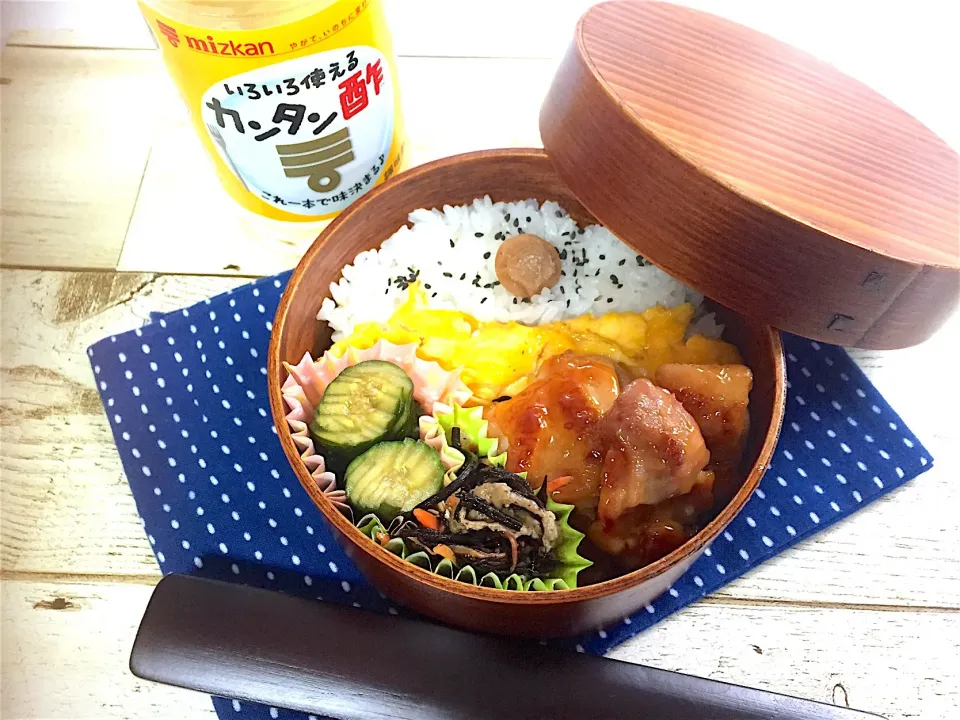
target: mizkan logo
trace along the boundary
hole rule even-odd
[[[205,40],[186,36],[188,49],[205,53],[239,57],[248,57],[274,54],[273,44],[268,41],[253,43],[235,43],[232,39],[225,42],[216,42],[212,36],[208,35]]]
[[[189,50],[206,54],[213,54],[231,57],[253,57],[276,54],[271,42],[267,41],[259,42],[242,42],[238,43],[232,40],[222,41],[216,41],[211,34],[203,38],[185,36],[186,45]],[[181,41],[176,29],[162,22],[157,21],[158,28],[163,36],[167,38],[173,47],[178,47]]]
[[[180,43],[180,39],[176,29],[158,20],[157,24],[161,34],[168,40],[173,47],[178,47]]]

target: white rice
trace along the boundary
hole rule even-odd
[[[702,296],[646,261],[604,227],[594,224],[581,230],[558,203],[546,201],[539,208],[536,200],[494,203],[487,197],[464,206],[444,206],[443,211],[419,209],[409,214],[410,227],[403,226],[378,249],[360,253],[351,265],[344,266],[341,281],[330,285],[332,299],[324,299],[317,318],[332,326],[334,342],[344,338],[360,323],[386,321],[405,299],[405,280],[415,275],[428,295],[431,308],[460,310],[482,321],[515,321],[530,325],[571,318],[589,313],[597,315],[615,311],[642,311],[659,303],[668,307],[690,301],[697,309],[697,319],[690,330],[718,338],[722,329],[709,314],[701,317]],[[560,252],[563,273],[559,283],[526,301],[518,301],[497,283],[493,260],[503,237],[530,232],[552,243]]]

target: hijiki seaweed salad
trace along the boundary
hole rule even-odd
[[[753,378],[735,346],[721,340],[723,328],[702,307],[702,297],[650,264],[600,225],[582,228],[555,202],[495,203],[484,197],[467,206],[413,211],[409,222],[377,249],[360,253],[331,287],[317,317],[333,329],[333,345],[317,360],[308,354],[288,371],[283,387],[288,423],[304,463],[321,490],[371,541],[428,570],[463,582],[516,591],[566,590],[633,571],[663,557],[694,535],[729,501],[741,483],[740,463],[749,422],[748,403]]]

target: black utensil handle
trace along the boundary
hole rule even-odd
[[[876,715],[623,662],[545,648],[535,643],[467,633],[428,623],[295,598],[269,591],[181,575],[168,575],[157,585],[142,621],[131,653],[130,670],[138,677],[221,696],[256,702],[343,720],[391,718],[473,720],[483,718],[589,718],[643,720],[769,720],[852,720]]]

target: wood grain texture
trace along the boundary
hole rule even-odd
[[[870,710],[893,720],[953,720],[960,705],[960,677],[952,656],[960,641],[960,628],[955,613],[901,611],[885,612],[846,608],[807,608],[784,605],[748,606],[711,599],[688,607],[615,649],[610,655],[618,659],[827,702]],[[153,589],[151,585],[59,580],[5,581],[2,587],[3,625],[0,716],[22,720],[43,720],[68,717],[107,720],[133,718],[215,718],[208,697],[140,681],[127,672],[127,660],[140,619]]]
[[[6,270],[1,273],[3,321],[0,325],[0,434],[0,472],[2,476],[2,567],[3,571],[154,575],[158,572],[143,533],[112,439],[85,352],[87,346],[108,335],[141,326],[151,311],[173,310],[226,290],[242,281],[228,278],[190,279],[108,273],[52,273]]]
[[[541,134],[562,178],[599,219],[660,266],[723,304],[782,328],[828,342],[882,348],[909,346],[928,338],[955,309],[960,282],[960,174],[957,154],[917,121],[873,91],[803,52],[718,17],[663,3],[625,0],[598,4],[584,16],[541,110]]]
[[[46,49],[7,47],[3,51],[3,75],[8,81],[3,87],[2,120],[2,261],[5,265],[114,268],[118,260],[150,148],[154,125],[151,94],[153,59],[143,52]]]
[[[279,389],[286,378],[283,362],[296,364],[308,350],[317,358],[329,345],[329,327],[315,321],[320,305],[343,268],[360,252],[376,247],[406,222],[411,209],[460,205],[487,194],[495,201],[523,198],[555,199],[583,225],[593,220],[557,177],[547,156],[542,150],[499,150],[474,152],[429,163],[402,174],[359,200],[334,220],[307,251],[289,281],[277,311],[267,360],[271,411],[284,451],[305,490],[326,518],[330,528],[349,557],[379,589],[403,605],[456,626],[479,631],[538,637],[576,634],[611,622],[634,612],[664,592],[688,568],[750,498],[772,456],[783,413],[785,378],[779,333],[718,308],[718,315],[754,373],[750,430],[742,465],[748,469],[736,497],[699,533],[676,551],[637,571],[602,583],[561,592],[519,593],[464,584],[434,574],[407,563],[364,536],[320,491],[302,462],[284,418],[287,410]]]
[[[135,632],[152,590],[150,585],[28,581],[5,581],[0,589],[3,643],[0,652],[0,717],[11,720],[46,720],[55,719],[126,720],[130,718],[217,720],[209,697],[139,680],[128,672],[129,655]]]

